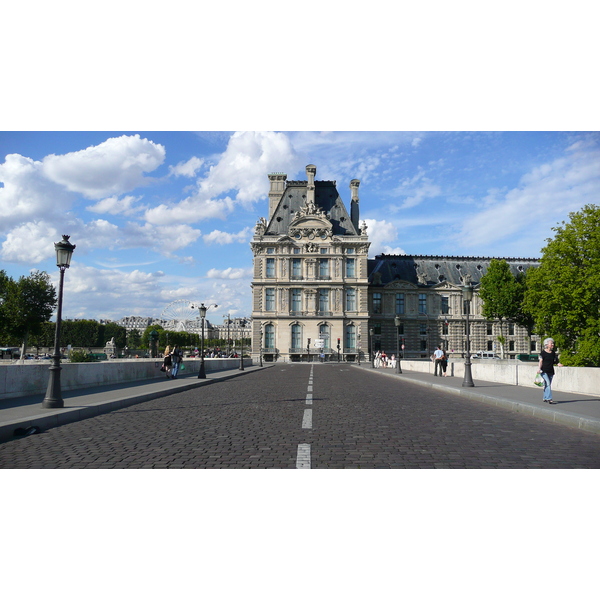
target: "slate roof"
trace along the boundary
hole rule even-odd
[[[326,213],[333,226],[332,235],[360,235],[353,226],[348,212],[337,190],[335,181],[320,181],[315,182],[315,205]],[[265,235],[287,235],[290,224],[295,217],[296,212],[305,206],[308,181],[287,181],[285,190],[265,231]]]
[[[471,283],[475,286],[479,284],[482,276],[487,272],[492,258],[488,257],[460,257],[438,256],[408,255],[387,255],[383,254],[368,260],[369,283],[373,285],[385,285],[396,280],[403,280],[418,286],[434,286],[446,282],[452,285],[459,286],[463,285],[461,277],[465,275],[470,276]],[[504,258],[509,265],[511,271],[515,276],[533,266],[539,266],[539,260],[528,258]]]

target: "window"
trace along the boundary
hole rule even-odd
[[[488,340],[487,343],[487,351],[492,351],[494,350],[493,346],[493,342],[492,340]]]
[[[301,249],[300,248],[294,247],[293,250],[293,254],[299,254],[301,253]]]
[[[347,254],[355,254],[355,249],[353,248],[347,248],[346,251]]]
[[[329,259],[319,259],[319,279],[328,279],[329,277]]]
[[[514,336],[515,334],[515,324],[513,323],[509,323],[508,326],[508,335]]]
[[[419,324],[419,334],[422,335],[427,335],[428,331],[428,329],[427,324]]]
[[[405,298],[403,293],[397,293],[396,296],[395,305],[396,303],[396,314],[404,314],[405,312]]]
[[[492,323],[488,323],[486,324],[487,330],[487,335],[489,336],[493,335],[493,325]]]
[[[269,278],[274,278],[275,276],[275,259],[273,258],[267,258],[266,261],[266,277]]]
[[[530,352],[536,352],[537,350],[537,346],[536,341],[531,340],[533,341],[530,342]]]
[[[510,352],[514,352],[515,350],[515,342],[514,340],[510,340],[509,343],[509,350]]]
[[[275,349],[274,338],[274,325],[270,324],[265,326],[265,335],[264,339],[265,345],[265,349]]]
[[[427,351],[427,340],[420,340],[420,351],[423,352]]]
[[[275,288],[266,288],[265,293],[265,311],[275,311]]]
[[[329,326],[325,324],[323,324],[319,326],[319,338],[324,340],[324,348],[329,349],[330,347],[330,335]]]
[[[373,313],[376,314],[381,314],[382,310],[382,295],[380,292],[377,292],[373,293]]]
[[[272,247],[268,247],[266,250],[267,254],[273,254],[275,253],[275,249]]]
[[[419,294],[419,313],[423,313],[426,314],[427,312],[427,295],[425,294]]]
[[[345,349],[356,349],[356,336],[355,329],[356,329],[354,325],[347,325],[346,328]]]
[[[299,258],[293,258],[292,261],[292,279],[301,279],[302,277],[302,260]]]
[[[320,254],[328,254],[328,249],[327,247],[324,247],[320,248]]]
[[[296,312],[300,312],[302,309],[302,302],[301,289],[295,288],[290,290],[291,296],[291,300],[290,304],[291,308],[291,311]]]
[[[441,301],[441,313],[444,314],[449,314],[449,297],[445,296],[442,296]]]
[[[329,289],[319,289],[319,309],[320,313],[324,313],[329,311]]]
[[[448,335],[449,333],[449,325],[447,321],[442,324],[442,335]]]
[[[293,324],[291,328],[291,348],[298,349],[302,348],[301,330],[301,326],[298,324]]]
[[[374,325],[373,330],[374,335],[381,335],[381,324],[377,324],[379,325]]]
[[[355,262],[355,258],[346,258],[346,277],[349,278],[354,278],[356,277]]]
[[[356,311],[356,290],[354,289],[347,289],[346,292],[346,311]]]
[[[399,327],[396,328],[398,336],[399,335],[404,335],[404,323],[401,323]]]

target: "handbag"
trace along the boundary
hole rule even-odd
[[[542,374],[537,373],[533,383],[537,386],[539,387],[543,387],[544,385],[544,381],[541,375]]]

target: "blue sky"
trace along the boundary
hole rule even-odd
[[[268,172],[284,171],[290,179],[305,179],[304,167],[311,162],[317,166],[317,179],[334,179],[348,207],[350,198],[349,181],[360,178],[360,216],[368,225],[372,252],[507,257],[537,257],[552,229],[572,212],[600,198],[600,134],[591,132],[255,132],[147,132],[8,132],[0,133],[0,264],[13,278],[35,269],[46,270],[57,282],[53,245],[65,232],[77,246],[67,278],[64,308],[65,318],[120,318],[127,315],[160,316],[168,304],[181,298],[220,305],[209,317],[219,323],[224,313],[250,315],[252,255],[248,246],[257,218],[267,215]]]

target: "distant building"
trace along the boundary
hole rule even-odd
[[[372,352],[383,350],[390,355],[397,352],[395,317],[401,317],[399,336],[405,357],[429,357],[438,344],[450,352],[463,355],[465,344],[465,311],[461,287],[470,281],[475,288],[471,307],[471,351],[501,351],[496,337],[503,335],[507,341],[505,348],[508,357],[539,351],[539,338],[529,338],[526,331],[513,323],[505,323],[501,332],[499,322],[489,322],[481,316],[481,302],[477,293],[478,285],[490,262],[490,258],[382,255],[368,261],[369,242],[365,225],[359,223],[359,179],[350,181],[351,197],[349,215],[338,192],[335,181],[316,181],[316,166],[306,166],[307,180],[289,182],[285,173],[268,174],[270,182],[268,219],[259,219],[250,245],[253,252],[252,311],[252,356],[257,361],[262,353],[264,361],[300,361],[318,355],[327,360],[340,358],[351,361],[368,358]],[[513,274],[539,264],[537,260],[508,258]]]

